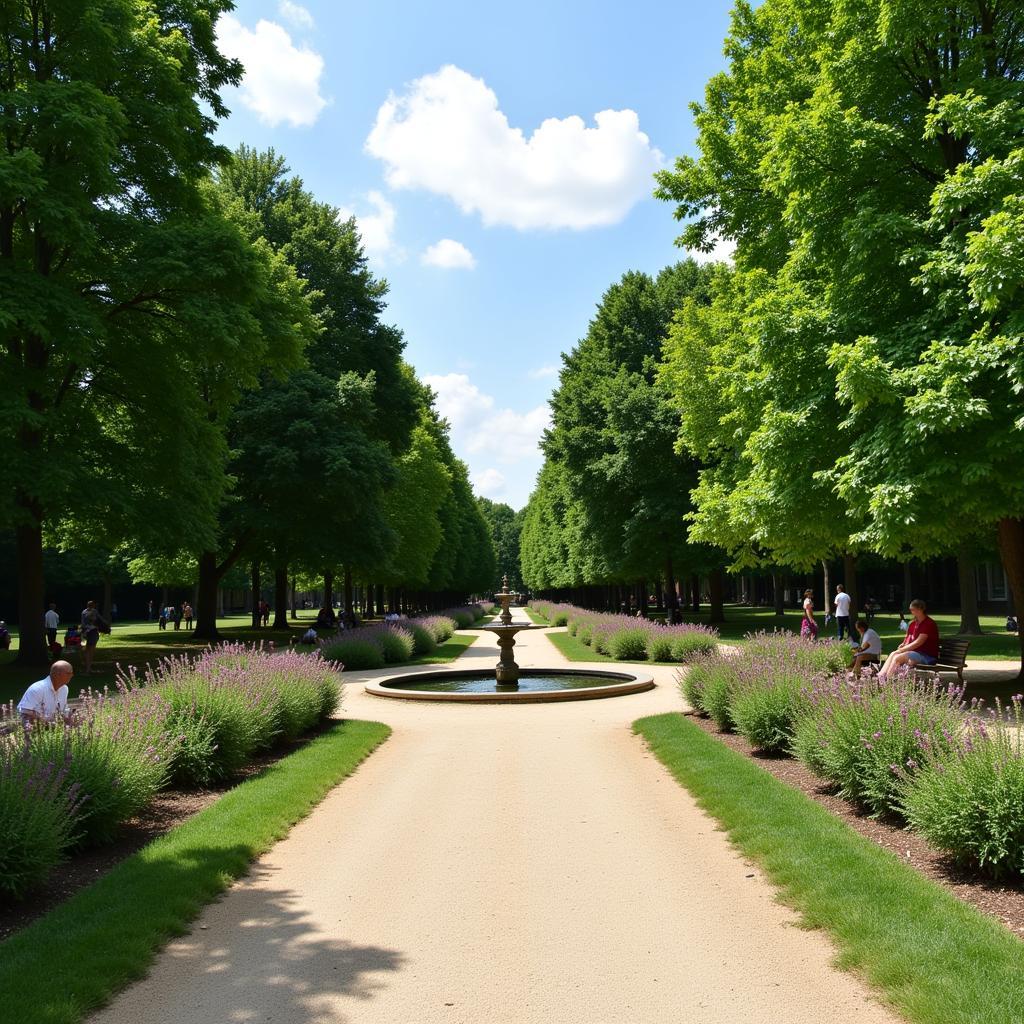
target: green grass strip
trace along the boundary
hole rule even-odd
[[[633,728],[704,810],[722,823],[737,848],[761,864],[787,904],[800,911],[808,925],[828,931],[839,951],[839,966],[857,971],[913,1024],[1020,1024],[1024,1019],[1024,944],[996,923],[859,834],[807,796],[780,781],[679,714],[667,714],[640,719]]]
[[[132,981],[142,978],[159,951],[170,938],[184,934],[201,909],[247,871],[252,861],[279,840],[391,733],[387,726],[374,722],[344,721],[224,795],[219,800],[119,864],[105,876],[0,945],[0,1019],[21,1024],[76,1024]]]

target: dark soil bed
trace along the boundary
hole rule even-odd
[[[0,943],[94,881],[153,840],[168,832],[214,802],[226,792],[262,771],[265,767],[290,754],[336,722],[329,722],[295,743],[278,749],[254,761],[229,783],[214,789],[195,792],[170,790],[160,793],[142,815],[124,824],[117,842],[96,848],[73,851],[68,860],[59,866],[44,883],[18,903],[0,903]]]
[[[871,818],[852,803],[836,795],[832,787],[817,777],[798,760],[787,757],[771,757],[756,753],[744,738],[736,734],[719,732],[711,720],[694,715],[691,720],[732,749],[750,757],[779,780],[801,791],[822,805],[868,839],[891,851],[928,878],[942,885],[958,898],[1000,921],[1018,936],[1024,936],[1024,880],[996,882],[956,863],[920,836],[892,823]]]

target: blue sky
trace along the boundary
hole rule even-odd
[[[408,359],[439,394],[439,407],[452,423],[455,451],[468,462],[477,492],[522,507],[541,463],[537,444],[562,353],[582,337],[601,293],[627,269],[655,271],[684,255],[673,243],[679,229],[669,205],[650,199],[652,168],[693,150],[694,128],[688,102],[702,97],[705,81],[721,67],[729,4],[721,0],[695,2],[522,2],[516,5],[388,0],[367,4],[313,0],[241,0],[219,27],[220,46],[247,65],[243,86],[225,96],[233,115],[220,128],[221,142],[277,149],[318,197],[356,215],[373,268],[391,284],[388,318],[405,332]]]

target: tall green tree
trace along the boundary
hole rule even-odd
[[[523,516],[506,503],[495,502],[483,497],[477,497],[477,504],[488,525],[496,557],[496,572],[499,579],[507,576],[510,585],[515,591],[520,588],[522,577],[520,562],[520,538]]]
[[[207,404],[194,387],[207,371],[262,348],[261,328],[250,309],[269,282],[265,254],[253,249],[203,192],[207,169],[227,156],[211,139],[216,119],[226,114],[218,90],[237,81],[242,68],[216,51],[215,21],[231,5],[225,0],[191,0],[157,5],[141,0],[37,0],[6,3],[0,9],[0,134],[0,377],[0,429],[5,455],[0,471],[0,517],[16,531],[20,622],[35,623],[43,603],[42,543],[47,525],[88,507],[100,492],[115,504],[180,518],[169,527],[209,535],[222,481],[217,473],[224,453],[222,435],[203,418]],[[43,636],[24,631],[19,658],[25,662],[44,659]],[[226,404],[234,396],[227,390],[209,398]]]

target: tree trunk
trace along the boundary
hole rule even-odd
[[[963,544],[958,553],[957,562],[961,616],[959,630],[960,635],[981,635],[982,631],[979,618],[975,564],[973,556],[968,546]]]
[[[217,595],[219,578],[216,552],[205,551],[198,558],[198,597],[193,635],[198,638],[213,641],[217,639]]]
[[[722,567],[717,567],[711,572],[709,580],[710,602],[710,623],[721,623],[725,621],[724,610],[724,573]]]
[[[112,608],[113,604],[112,593],[112,580],[108,571],[103,574],[103,587],[101,607],[101,615],[105,621],[109,624],[113,622],[113,617]]]
[[[37,521],[29,525],[21,525],[16,528],[16,561],[18,577],[18,611],[19,629],[18,652],[16,664],[20,666],[47,666],[49,661],[42,621],[45,604],[45,589],[43,563],[42,529]]]
[[[844,556],[844,587],[850,598],[850,612],[851,624],[856,618],[860,609],[859,597],[856,572],[857,563],[855,554],[847,552]]]
[[[666,555],[664,566],[666,595],[666,606],[671,618],[671,613],[678,609],[678,597],[673,562],[671,555]]]
[[[831,584],[830,569],[828,561],[824,559],[822,560],[823,574],[824,600],[824,611],[827,616],[831,610],[831,599],[832,593]]]
[[[1017,518],[1006,518],[998,522],[998,543],[1003,566],[1016,608],[1024,608],[1024,520]],[[1021,646],[1022,666],[1017,683],[1024,681],[1024,629],[1018,629],[1018,635]]]
[[[775,572],[772,577],[773,585],[774,612],[776,616],[782,617],[785,611],[784,602],[785,576],[781,573]]]
[[[350,569],[347,566],[344,571],[343,591],[344,597],[344,609],[347,614],[351,615],[353,612],[353,587],[352,574]]]
[[[289,628],[287,614],[289,579],[287,566],[280,566],[275,569],[275,586],[274,617],[272,628],[276,630],[285,630]]]
[[[324,597],[323,604],[328,608],[333,608],[334,588],[334,571],[325,571],[324,576]]]
[[[252,613],[251,625],[253,629],[257,629],[261,627],[260,605],[261,601],[261,568],[259,560],[252,560],[250,570],[250,578]]]
[[[648,591],[646,581],[642,580],[638,581],[639,595],[639,606],[645,618],[647,617],[649,609]]]
[[[290,600],[290,612],[292,621],[297,619],[296,604],[296,585],[294,575],[290,582],[289,594]]]

